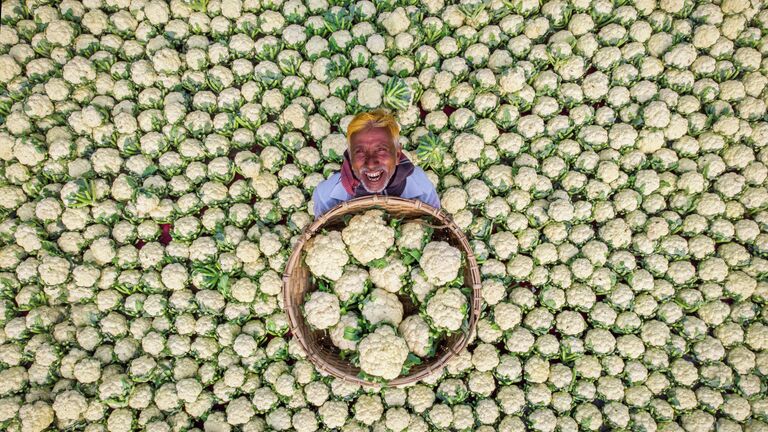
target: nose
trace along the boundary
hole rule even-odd
[[[379,166],[379,159],[377,155],[373,154],[367,154],[365,158],[365,159],[364,163],[367,168],[375,168]]]

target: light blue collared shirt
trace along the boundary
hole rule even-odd
[[[314,212],[316,219],[342,202],[350,200],[353,197],[346,191],[341,182],[341,172],[336,172],[330,177],[319,184],[313,192]],[[419,200],[435,208],[440,208],[440,201],[434,186],[421,168],[414,166],[414,171],[406,179],[406,184],[401,196],[402,198]]]

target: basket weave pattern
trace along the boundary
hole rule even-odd
[[[444,211],[434,208],[419,201],[405,199],[397,197],[373,195],[344,202],[325,214],[305,229],[287,263],[283,279],[283,292],[284,304],[292,333],[307,354],[309,360],[322,372],[364,386],[376,386],[380,385],[358,377],[359,368],[340,358],[338,351],[332,344],[326,332],[311,330],[302,315],[302,306],[306,293],[312,290],[309,271],[303,260],[303,251],[306,244],[314,235],[323,229],[338,229],[343,227],[343,219],[346,215],[362,213],[375,207],[386,210],[390,216],[407,220],[428,216],[433,217],[440,226],[435,229],[436,236],[441,230],[445,240],[462,251],[467,259],[464,271],[464,285],[472,288],[468,321],[469,325],[467,333],[457,332],[446,339],[440,346],[435,356],[411,368],[408,375],[399,377],[388,382],[386,386],[395,387],[414,383],[442,369],[451,357],[461,352],[466,346],[479,318],[481,306],[481,281],[479,268],[468,240],[461,230]]]

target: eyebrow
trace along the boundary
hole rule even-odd
[[[389,149],[391,145],[390,143],[384,142],[379,142],[377,143],[373,143],[372,146],[376,149],[382,148]],[[357,151],[361,149],[361,146],[357,145],[359,146],[355,146],[354,150]]]

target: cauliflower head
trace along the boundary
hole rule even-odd
[[[344,266],[348,263],[349,259],[344,242],[340,233],[336,231],[332,231],[327,234],[321,234],[314,237],[307,247],[305,261],[313,275],[335,281],[339,279],[342,275]]]
[[[437,290],[433,296],[427,302],[426,309],[427,315],[432,322],[432,325],[439,330],[456,331],[460,329],[465,318],[468,312],[468,301],[465,295],[457,288],[451,288],[445,287]]]
[[[333,344],[342,351],[353,351],[357,349],[358,339],[359,336],[357,334],[360,329],[359,316],[353,312],[349,312],[344,315],[343,314],[337,324],[330,328],[329,335]]]
[[[400,232],[396,242],[397,247],[400,249],[421,250],[431,235],[430,228],[418,222],[412,221],[403,223],[400,227]]]
[[[434,341],[429,325],[420,315],[415,314],[405,318],[400,324],[398,328],[399,332],[406,342],[411,352],[420,357],[428,357],[433,353]]]
[[[308,323],[313,327],[319,329],[326,329],[331,327],[338,323],[340,318],[340,308],[338,296],[330,293],[320,291],[316,291],[310,294],[310,299],[304,303],[304,312]]]
[[[384,265],[376,267],[372,267],[369,272],[371,281],[375,287],[380,288],[393,293],[396,293],[400,291],[403,285],[403,278],[407,273],[408,269],[404,263],[398,258],[392,256],[385,258],[386,262]]]
[[[418,268],[414,268],[411,272],[410,284],[409,287],[413,295],[419,303],[424,302],[429,295],[434,291],[436,287],[429,283],[423,271]]]
[[[367,284],[369,277],[368,271],[355,265],[348,265],[344,268],[342,276],[334,283],[333,289],[341,302],[346,303],[365,293],[367,289]]]
[[[352,217],[347,226],[342,230],[341,235],[344,242],[349,247],[349,251],[356,260],[365,265],[374,260],[383,258],[386,254],[387,250],[394,245],[395,237],[395,230],[387,225],[381,210],[371,210],[364,213]]]
[[[406,341],[396,334],[395,330],[389,326],[381,326],[372,333],[363,338],[358,345],[360,366],[363,371],[368,374],[390,380],[398,377],[408,356],[409,350]]]
[[[432,241],[425,246],[419,264],[423,271],[429,283],[436,286],[442,286],[454,280],[458,276],[461,265],[462,257],[460,250],[443,241]]]
[[[373,325],[381,323],[388,323],[394,326],[399,325],[403,318],[403,306],[396,294],[391,293],[379,288],[375,288],[369,295],[362,308],[362,315],[367,321]]]

